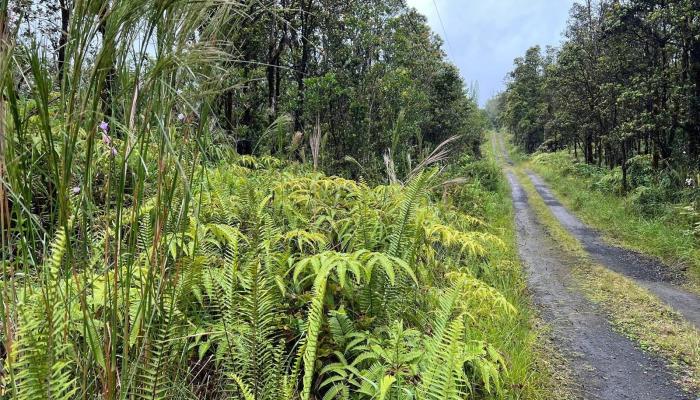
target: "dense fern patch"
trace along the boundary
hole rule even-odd
[[[508,392],[508,355],[488,341],[484,332],[503,321],[516,319],[516,309],[501,292],[481,279],[500,267],[489,260],[489,253],[505,246],[487,223],[442,199],[444,193],[475,189],[441,186],[436,172],[424,171],[405,186],[375,186],[311,172],[270,159],[238,158],[215,168],[198,168],[188,196],[199,200],[185,216],[156,207],[157,196],[123,212],[120,231],[108,229],[100,218],[84,232],[71,222],[67,230],[59,229],[52,242],[50,254],[32,273],[14,277],[18,301],[13,310],[13,344],[6,359],[7,396],[26,399],[94,397],[113,387],[126,398],[214,398],[277,399],[304,398],[427,398],[502,397]],[[134,248],[113,259],[103,250],[107,247]],[[90,243],[87,254],[70,250],[86,239]],[[182,191],[174,190],[171,205],[183,201]],[[106,212],[104,220],[117,218]]]

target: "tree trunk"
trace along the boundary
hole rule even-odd
[[[58,72],[57,80],[58,79],[59,86],[63,85],[64,70],[66,47],[68,40],[68,34],[70,15],[70,10],[68,2],[70,0],[59,0],[61,15],[61,29],[58,46],[57,64]]]
[[[272,123],[276,117],[277,111],[277,100],[276,96],[277,92],[276,86],[277,82],[276,78],[279,60],[277,51],[281,44],[277,47],[277,37],[276,39],[277,25],[274,16],[270,14],[270,20],[268,46],[268,58],[266,72],[268,95],[269,122]],[[271,14],[274,11],[270,11]]]
[[[309,36],[313,30],[313,16],[311,11],[314,0],[301,0],[301,35],[302,51],[301,58],[296,70],[297,90],[297,106],[294,115],[294,127],[295,131],[304,131],[303,118],[305,102],[305,85],[304,80],[306,76],[310,54],[310,47]]]
[[[628,185],[627,162],[627,141],[622,141],[622,157],[621,161],[622,175],[622,190],[624,194],[628,192]]]
[[[694,166],[698,167],[698,158],[700,155],[700,40],[696,35],[692,40],[692,45],[690,46],[689,63],[689,79],[693,87],[689,107],[689,117],[688,137],[689,155]],[[700,8],[700,1],[696,1],[696,6]]]
[[[277,22],[275,16],[273,15],[274,11],[270,11],[270,21],[268,49],[268,62],[266,74],[268,87],[268,93],[269,123],[271,124],[276,120],[278,113],[281,79],[280,68],[282,55],[288,42],[288,23],[289,17],[284,17],[282,29],[278,30]],[[281,143],[275,143],[273,147],[273,154],[282,150]],[[281,9],[287,9],[286,2],[282,0]],[[277,36],[279,30],[279,39]]]
[[[584,150],[585,156],[585,160],[587,164],[593,164],[594,160],[593,159],[593,141],[591,133],[587,133],[585,137],[585,146]]]

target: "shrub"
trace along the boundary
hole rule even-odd
[[[635,210],[644,215],[651,216],[656,216],[661,215],[668,211],[668,207],[666,203],[667,197],[665,191],[657,186],[639,186],[632,191],[628,198],[629,202]]]
[[[574,162],[570,168],[573,172],[570,174],[578,177],[589,178],[601,178],[601,176],[606,174],[606,171],[603,169],[594,165],[578,162]]]
[[[498,191],[502,182],[502,174],[500,168],[493,162],[486,160],[480,160],[461,166],[463,175],[473,181],[477,181],[488,191]]]
[[[652,155],[637,155],[627,161],[627,170],[630,187],[635,188],[641,186],[651,186],[654,180],[656,174],[655,173],[652,164]]]
[[[595,179],[590,184],[591,189],[598,190],[604,192],[611,192],[617,194],[622,194],[622,173],[620,168],[616,168],[612,170],[602,171],[596,167],[597,171],[592,177]]]
[[[559,170],[573,163],[573,159],[571,155],[566,152],[556,152],[554,153],[536,153],[532,158],[532,163],[548,166],[553,168]]]
[[[338,389],[359,398],[376,398],[378,387],[393,399],[409,392],[411,397],[432,393],[438,399],[449,395],[442,392],[448,377],[458,398],[470,393],[501,395],[505,363],[500,351],[487,342],[471,338],[494,319],[511,317],[516,310],[497,289],[482,281],[491,252],[502,247],[502,242],[488,231],[486,224],[458,207],[432,200],[430,187],[438,187],[435,171],[421,173],[404,188],[397,185],[372,187],[364,183],[302,171],[271,158],[237,157],[194,176],[191,189],[171,192],[172,204],[181,204],[189,196],[198,199],[198,206],[166,214],[157,208],[158,194],[147,196],[140,205],[129,208],[120,219],[111,211],[103,210],[108,225],[98,224],[88,226],[85,254],[69,251],[70,245],[81,239],[82,227],[70,221],[66,230],[58,229],[49,254],[37,268],[16,262],[14,269],[25,271],[16,285],[24,302],[9,305],[16,319],[17,338],[7,367],[16,377],[9,385],[22,398],[38,398],[50,388],[63,399],[78,391],[98,397],[108,360],[101,346],[113,329],[128,333],[115,339],[124,360],[120,374],[136,377],[125,381],[119,390],[125,397],[156,393],[168,399],[179,391],[206,392],[205,398],[219,398],[233,391],[256,391],[267,398],[332,398]],[[465,198],[488,195],[479,181],[455,187]],[[129,250],[118,264],[109,264],[114,242]],[[476,163],[482,167],[474,174],[489,182],[489,164]],[[63,272],[87,259],[91,264],[70,274]],[[392,340],[411,354],[394,359],[403,353],[388,347]],[[196,377],[200,372],[217,383],[207,387]],[[89,282],[79,297],[66,297],[63,293],[79,293],[81,282]],[[84,335],[67,335],[63,332],[88,332]],[[122,232],[122,238],[110,236],[109,232]]]

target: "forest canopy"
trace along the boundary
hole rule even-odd
[[[561,47],[543,50],[538,46],[529,49],[524,56],[515,60],[514,70],[509,74],[506,92],[491,102],[491,114],[512,132],[515,143],[528,152],[537,150],[552,151],[567,148],[582,156],[586,163],[621,168],[623,190],[628,187],[628,168],[635,157],[642,156],[656,170],[670,168],[675,169],[674,185],[682,185],[689,174],[700,166],[700,3],[696,0],[659,0],[595,1],[589,0],[573,6]]]
[[[317,156],[316,164],[331,172],[355,177],[386,178],[385,164],[392,163],[399,177],[405,176],[440,143],[455,135],[462,137],[452,148],[478,154],[485,122],[477,106],[474,93],[468,91],[456,67],[447,60],[440,38],[431,31],[425,17],[399,0],[342,1],[336,0],[281,0],[249,1],[234,5],[214,1],[190,27],[192,33],[174,48],[167,50],[157,43],[160,39],[142,28],[145,19],[128,28],[124,22],[131,10],[111,2],[89,2],[91,10],[81,10],[83,1],[10,1],[10,16],[20,29],[20,43],[27,47],[41,46],[44,66],[52,71],[51,90],[69,90],[77,84],[72,76],[64,73],[66,63],[100,63],[102,100],[98,112],[107,119],[128,116],[136,81],[137,69],[146,70],[157,67],[153,62],[172,50],[178,56],[206,49],[206,73],[201,70],[172,82],[172,88],[184,99],[203,90],[217,94],[206,105],[219,140],[233,143],[241,154],[268,154],[303,159]],[[85,44],[92,49],[78,58],[75,35],[88,31],[89,25],[77,18],[95,19],[94,33]],[[201,104],[173,104],[176,114],[182,113],[190,119],[203,112]],[[29,89],[28,83],[16,75],[17,90],[21,94]],[[147,52],[141,66],[128,52]],[[178,6],[177,2],[163,2],[164,11]],[[133,43],[148,43],[146,47],[129,49]]]

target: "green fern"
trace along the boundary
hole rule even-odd
[[[108,375],[119,376],[119,396],[148,399],[170,398],[325,399],[461,398],[477,394],[500,396],[506,375],[504,357],[487,342],[470,340],[466,332],[513,318],[517,310],[503,294],[470,271],[487,260],[493,249],[503,245],[486,224],[431,201],[432,171],[419,174],[408,186],[377,186],[286,169],[270,170],[261,159],[243,158],[244,166],[210,168],[196,185],[201,207],[179,215],[164,213],[161,204],[151,196],[123,214],[121,231],[95,223],[89,232],[88,260],[74,276],[68,273],[66,256],[76,233],[72,230],[58,230],[41,274],[21,297],[34,306],[18,308],[18,332],[9,367],[16,373],[11,385],[20,398],[73,398],[80,391],[91,397],[105,391]],[[119,236],[124,250],[115,264],[105,256],[104,248],[112,248]],[[104,342],[115,336],[120,355],[108,354]],[[174,203],[186,201],[187,191],[177,189],[167,201]],[[116,302],[112,299],[115,279],[120,284]],[[77,297],[79,284],[85,297]],[[111,360],[125,360],[116,366]]]

